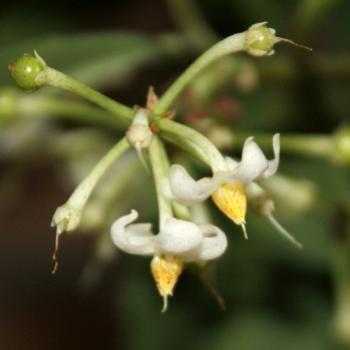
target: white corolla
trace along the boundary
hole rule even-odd
[[[151,230],[151,224],[147,223],[132,223],[138,218],[138,214],[136,210],[132,210],[129,214],[121,217],[116,220],[112,226],[111,231],[112,240],[118,248],[127,253],[145,256],[153,256],[151,264],[151,270],[157,285],[159,292],[164,299],[164,308],[166,308],[167,302],[167,297],[171,296],[178,278],[182,271],[184,263],[209,261],[220,257],[225,251],[227,247],[227,240],[226,236],[222,230],[215,226],[207,224],[202,225],[170,217],[165,221],[157,235],[154,235]]]
[[[169,180],[165,187],[166,195],[176,202],[186,205],[192,205],[202,201],[211,196],[214,202],[220,210],[237,224],[244,228],[247,204],[245,187],[251,183],[272,176],[277,171],[279,163],[280,145],[280,138],[278,133],[273,136],[273,145],[274,159],[268,160],[260,148],[254,141],[253,137],[247,138],[244,144],[242,154],[241,161],[237,162],[231,158],[218,159],[214,158],[211,165],[213,172],[213,176],[204,178],[197,181],[190,176],[185,168],[179,165],[175,165],[171,166],[169,174]]]

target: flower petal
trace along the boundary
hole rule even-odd
[[[267,170],[268,166],[268,162],[265,156],[258,145],[253,141],[253,137],[249,137],[245,142],[242,153],[242,159],[239,165],[236,169],[235,178],[239,181],[245,184],[249,183],[260,177]]]
[[[179,165],[172,165],[169,172],[169,184],[170,190],[172,194],[171,199],[185,205],[192,205],[202,201],[208,198],[213,191],[219,186],[217,179],[215,177],[211,178],[203,178],[197,181],[194,180],[188,173],[185,168]]]
[[[230,157],[226,156],[225,159],[226,164],[228,171],[232,172],[236,170],[239,164],[237,161]]]
[[[224,232],[216,226],[207,224],[205,225],[200,225],[200,228],[204,236],[199,251],[198,249],[198,254],[197,259],[207,261],[205,260],[210,260],[215,259],[221,256],[225,251],[228,245],[226,236]]]
[[[151,231],[151,224],[146,223],[136,224],[129,224],[138,218],[138,214],[136,210],[132,210],[129,214],[121,217],[116,220],[113,224],[111,228],[111,233],[112,239],[114,243],[117,247],[125,252],[132,254],[141,255],[153,255],[155,251],[155,237]]]
[[[269,161],[268,162],[268,167],[260,177],[262,179],[268,178],[269,177],[275,174],[277,170],[279,165],[280,153],[280,135],[276,133],[273,137],[273,145],[274,159]]]
[[[181,254],[187,253],[200,246],[202,241],[203,235],[199,227],[195,224],[191,222],[177,219],[173,218],[169,218],[165,223],[161,229],[161,232],[157,236],[158,249],[162,252],[176,255],[181,257]]]

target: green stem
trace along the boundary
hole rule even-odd
[[[246,33],[242,32],[228,37],[219,42],[204,53],[186,69],[182,75],[171,85],[161,98],[154,110],[156,115],[162,115],[169,109],[179,95],[196,76],[204,69],[212,63],[222,57],[228,54],[246,50]]]
[[[206,159],[205,163],[211,167],[213,171],[221,171],[226,170],[226,164],[224,159],[221,153],[214,145],[210,140],[197,131],[191,128],[179,123],[166,119],[159,119],[156,124],[165,135],[169,135],[173,137],[172,140],[177,143],[178,146],[186,150],[190,150],[188,146],[192,145],[191,149],[194,155],[200,159]]]
[[[173,217],[173,214],[170,200],[164,196],[163,191],[163,185],[167,178],[169,165],[167,158],[166,151],[163,142],[155,135],[152,140],[151,144],[149,148],[150,158],[156,190],[159,212],[159,229],[161,230],[168,218]]]
[[[111,99],[82,83],[77,81],[66,75],[56,70],[49,67],[46,67],[42,72],[37,75],[36,79],[37,85],[46,85],[54,87],[65,90],[78,95],[85,98],[90,101],[96,104],[120,118],[122,122],[130,122],[134,113],[132,109]]]
[[[73,101],[41,96],[38,97],[34,96],[25,96],[20,98],[17,104],[17,112],[21,116],[28,117],[59,118],[89,123],[120,129],[124,129],[128,124],[125,120],[121,120],[117,118],[111,113],[99,108],[77,101]]]
[[[128,150],[130,146],[126,139],[124,138],[114,145],[108,152],[96,165],[88,175],[78,186],[68,200],[67,204],[72,207],[82,209],[85,205],[93,190],[97,184],[100,179],[112,164]]]

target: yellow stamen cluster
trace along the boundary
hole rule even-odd
[[[151,270],[152,274],[157,286],[158,291],[164,300],[164,304],[162,312],[166,311],[167,305],[167,300],[168,296],[172,296],[174,288],[176,284],[179,277],[183,270],[183,263],[180,259],[172,257],[160,256],[154,256],[151,262]]]
[[[212,198],[217,207],[228,217],[232,220],[238,225],[244,225],[247,206],[247,203],[245,191],[243,184],[238,182],[231,184],[223,184],[212,194]]]

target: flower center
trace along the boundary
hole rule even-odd
[[[152,274],[157,286],[157,288],[160,294],[164,299],[164,310],[165,312],[167,297],[172,296],[174,288],[177,282],[178,278],[182,272],[183,268],[183,263],[180,259],[172,257],[162,256],[154,256],[151,262],[151,270]]]
[[[232,184],[223,184],[212,194],[212,198],[216,206],[228,217],[232,220],[238,225],[245,224],[245,218],[247,206],[247,203],[245,191],[243,184],[239,182]]]

